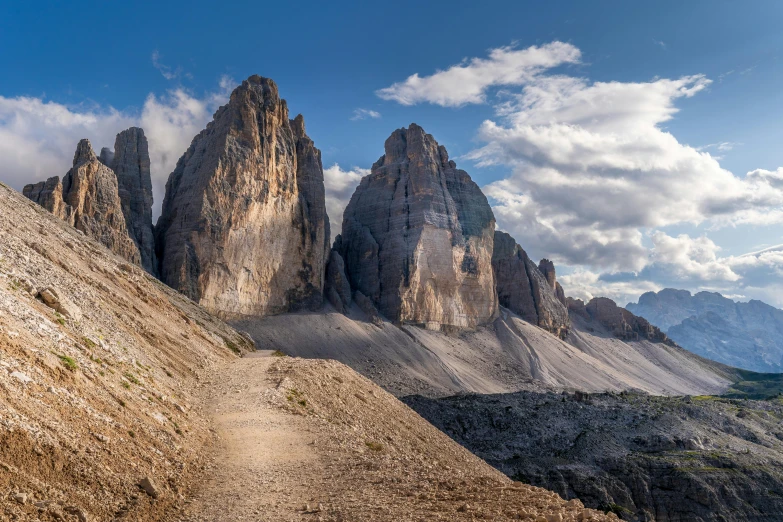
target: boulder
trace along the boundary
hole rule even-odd
[[[325,267],[329,254],[329,224],[325,208],[325,196],[320,152],[306,134],[302,116],[290,121],[286,102],[280,98],[275,81],[252,75],[232,92],[229,103],[217,110],[212,121],[195,138],[169,177],[161,215],[155,230],[161,280],[224,318],[252,317],[320,307],[323,301]]]
[[[38,295],[45,304],[59,313],[66,317],[77,321],[81,320],[82,316],[81,309],[70,300],[64,293],[53,287],[48,287],[40,291]]]
[[[433,329],[474,328],[492,321],[497,315],[498,306],[491,264],[495,218],[485,196],[465,171],[458,169],[443,147],[415,123],[406,128],[398,129],[385,141],[385,153],[372,167],[370,174],[362,179],[344,213],[340,250],[352,290],[362,292],[384,316],[395,322],[418,325]]]

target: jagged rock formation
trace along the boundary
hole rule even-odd
[[[343,260],[337,249],[333,248],[330,253],[329,261],[326,268],[325,287],[325,294],[330,303],[341,313],[346,313],[352,302],[350,284],[345,273],[345,268]]]
[[[497,230],[494,234],[494,247],[492,259],[492,265],[495,275],[499,304],[509,309],[527,321],[547,330],[561,338],[566,338],[570,322],[567,309],[558,296],[554,265],[551,261],[543,259],[538,267],[509,234]]]
[[[622,307],[618,307],[613,300],[603,297],[592,298],[586,305],[581,299],[568,298],[568,310],[585,318],[597,321],[609,330],[616,337],[620,339],[634,341],[642,339],[674,345],[672,341],[658,328],[649,323],[646,319],[635,315]]]
[[[101,242],[115,253],[134,263],[140,263],[139,250],[128,235],[119,197],[117,179],[112,170],[98,160],[88,140],[84,139],[78,143],[72,167],[62,180],[55,176],[46,181],[24,187],[23,194],[79,230]]]
[[[626,308],[644,317],[658,326],[680,345],[702,356],[727,364],[754,371],[769,372],[783,372],[783,311],[760,301],[736,302],[717,293],[700,292],[693,295],[687,290],[664,289],[657,293],[649,292],[640,296],[638,304],[629,303]]]
[[[220,108],[205,129],[195,137],[169,178],[161,216],[156,227],[156,243],[162,280],[223,317],[256,316],[320,307],[322,303],[325,267],[329,254],[329,226],[326,211],[320,152],[306,135],[301,116],[289,122],[287,103],[279,97],[277,85],[270,79],[253,75],[234,90],[228,104]]]
[[[153,198],[149,156],[147,140],[142,129],[136,127],[132,127],[117,134],[113,154],[105,148],[101,150],[101,162],[108,161],[117,178],[119,195],[128,233],[140,252],[141,266],[153,275],[157,275],[157,260],[155,254],[155,245],[152,221],[152,210]]]
[[[421,325],[431,329],[452,328],[473,328],[491,321],[497,316],[497,300],[491,263],[495,219],[486,198],[467,173],[450,161],[445,148],[415,123],[408,128],[397,129],[385,142],[385,154],[373,166],[370,174],[362,179],[344,213],[341,252],[352,289],[366,295],[383,315],[395,322]]]

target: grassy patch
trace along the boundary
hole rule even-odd
[[[89,338],[85,336],[86,337],[82,337],[82,344],[86,347],[90,349],[94,349],[96,347],[96,343]]]
[[[272,354],[272,356],[277,357],[287,357],[287,354],[279,350],[275,350]]]
[[[230,350],[236,354],[240,354],[241,352],[240,348],[232,341],[229,339],[224,337],[223,339],[225,344]]]
[[[76,361],[72,358],[68,356],[60,354],[57,354],[57,356],[60,360],[64,367],[70,371],[74,371],[78,369],[78,365]]]
[[[366,441],[365,444],[370,450],[377,452],[381,452],[384,448],[382,444],[370,441]]]
[[[137,385],[141,385],[141,382],[132,374],[133,373],[127,372],[123,374],[126,379],[132,383]]]

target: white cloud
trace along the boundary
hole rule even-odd
[[[165,79],[169,80],[173,80],[177,78],[181,75],[182,71],[180,67],[173,69],[169,66],[164,64],[160,61],[161,56],[158,50],[154,50],[151,56],[151,60],[154,68],[158,70]]]
[[[514,49],[510,47],[503,47],[491,50],[488,59],[474,58],[453,66],[444,71],[438,71],[430,76],[420,77],[418,73],[410,76],[405,80],[375,92],[382,99],[395,101],[404,105],[412,105],[424,102],[453,107],[484,102],[487,89],[494,86],[509,85],[521,85],[528,82],[543,70],[569,63],[578,63],[581,56],[580,50],[570,44],[556,41],[539,47],[535,46],[524,49]]]
[[[353,169],[346,171],[342,170],[339,165],[335,163],[331,167],[324,169],[324,177],[326,196],[326,206],[331,225],[332,239],[341,232],[343,213],[356,187],[362,178],[370,173],[370,169],[366,169],[354,167]]]
[[[655,39],[653,39],[653,43],[658,46],[665,50],[667,49],[667,44],[663,41]]]
[[[493,201],[499,220],[521,242],[571,265],[585,264],[619,270],[638,270],[650,261],[641,240],[643,231],[681,223],[759,223],[782,218],[774,212],[783,205],[783,188],[773,174],[750,173],[745,180],[722,168],[714,156],[683,144],[660,126],[678,112],[674,104],[678,98],[693,96],[709,87],[710,81],[699,74],[674,80],[660,79],[642,83],[596,82],[561,76],[537,77],[497,109],[502,122],[484,121],[478,135],[487,145],[467,155],[480,165],[507,165],[513,174],[484,188]],[[528,221],[501,221],[506,216],[528,216]],[[554,232],[544,242],[540,228]]]
[[[488,88],[504,86],[494,106],[496,116],[482,123],[477,136],[485,145],[465,156],[480,166],[504,166],[510,174],[482,188],[491,201],[499,226],[509,232],[535,257],[548,256],[565,267],[566,281],[585,295],[599,290],[618,296],[633,290],[645,291],[661,284],[744,291],[749,271],[739,269],[750,262],[721,256],[719,247],[709,237],[669,236],[660,229],[676,225],[705,225],[708,231],[725,226],[783,223],[783,168],[775,171],[756,170],[740,177],[721,167],[719,154],[739,144],[726,141],[695,148],[681,142],[663,126],[678,113],[678,102],[707,91],[712,81],[699,73],[674,79],[658,78],[641,82],[596,82],[547,70],[558,65],[579,62],[580,50],[569,44],[555,43],[519,50],[504,48],[492,50],[488,59],[473,58],[427,77],[414,75],[377,93],[380,97],[408,105],[426,102],[452,107],[487,101]],[[770,260],[754,264],[770,273]]]
[[[381,114],[376,111],[362,108],[354,109],[353,115],[350,119],[354,121],[361,120],[368,118],[375,119],[381,118]]]
[[[113,148],[116,134],[132,125],[142,127],[149,141],[156,215],[162,203],[165,182],[180,156],[184,153],[194,136],[205,127],[217,107],[227,101],[233,81],[223,78],[217,91],[198,97],[181,88],[169,91],[161,96],[149,94],[140,112],[122,111],[110,107],[90,106],[69,106],[33,97],[0,98],[0,180],[19,190],[26,184],[36,182],[55,175],[63,176],[71,166],[76,145],[81,138],[89,138],[97,154],[104,145]]]

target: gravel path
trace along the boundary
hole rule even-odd
[[[219,459],[215,459],[206,474],[206,479],[186,508],[182,520],[189,521],[276,521],[301,520],[309,494],[307,482],[318,474],[319,466],[312,445],[314,438],[304,417],[292,415],[270,403],[267,398],[279,384],[268,371],[274,359],[269,352],[259,352],[248,357],[231,362],[220,371],[221,381],[211,383],[204,388],[205,401],[219,440],[217,448],[220,453]]]

